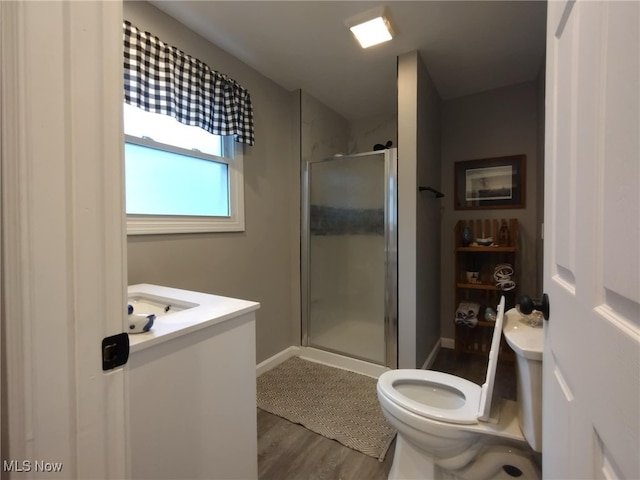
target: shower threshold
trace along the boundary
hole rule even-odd
[[[338,354],[311,347],[307,347],[301,346],[299,355],[302,359],[316,362],[330,366],[347,370],[374,378],[378,378],[384,372],[389,370],[389,368],[357,359],[352,358]]]

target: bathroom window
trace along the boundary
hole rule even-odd
[[[129,234],[187,233],[193,232],[244,231],[243,176],[242,147],[230,136],[214,135],[198,127],[183,124],[166,115],[151,113],[124,103],[126,197],[127,229]]]

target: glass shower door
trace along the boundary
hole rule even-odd
[[[307,276],[306,308],[307,314],[307,345],[384,365],[386,361],[387,296],[388,234],[386,230],[388,188],[388,168],[384,151],[366,154],[338,157],[307,164]]]

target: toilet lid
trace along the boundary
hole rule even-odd
[[[478,422],[478,406],[480,402],[481,390],[480,386],[465,379],[442,372],[414,369],[402,369],[384,372],[378,379],[378,390],[392,402],[413,413],[420,416],[449,423],[466,424],[473,424]],[[429,396],[429,404],[419,400],[422,395]]]
[[[413,369],[404,369],[388,371],[379,376],[378,390],[392,402],[417,415],[449,423],[464,424],[475,424],[479,421],[487,421],[490,417],[491,403],[505,311],[505,299],[502,295],[497,311],[485,382],[482,387],[463,378],[437,371]]]
[[[491,404],[494,386],[495,377],[504,319],[505,309],[505,297],[502,295],[497,309],[497,313],[489,356],[486,378],[485,382],[482,387],[481,396],[478,413],[478,419],[482,421],[487,421],[490,417]]]

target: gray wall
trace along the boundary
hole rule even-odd
[[[454,338],[454,226],[459,219],[494,218],[518,218],[520,251],[518,262],[520,273],[519,292],[535,295],[542,266],[537,243],[538,231],[538,179],[537,171],[542,161],[538,159],[539,152],[538,117],[538,100],[539,88],[535,81],[445,101],[443,105],[442,166],[442,186],[444,194],[441,255],[442,277],[442,303],[441,308],[442,338]],[[526,209],[486,210],[454,210],[454,163],[458,161],[506,156],[516,154],[526,154]]]
[[[138,27],[150,32],[234,79],[249,91],[253,100],[256,142],[254,147],[245,147],[244,162],[246,232],[184,235],[128,236],[128,284],[145,282],[259,301],[262,307],[257,314],[257,358],[259,362],[288,347],[299,343],[299,275],[299,153],[295,139],[297,127],[294,114],[295,96],[145,2],[124,2],[124,17]]]
[[[401,251],[399,297],[401,306],[399,339],[400,367],[420,366],[439,337],[453,338],[453,227],[458,218],[515,217],[521,221],[521,292],[536,293],[541,271],[538,246],[539,216],[536,199],[539,146],[537,106],[538,85],[534,82],[441,102],[425,67],[415,51],[399,57],[399,85],[398,118],[368,118],[349,123],[303,92],[289,92],[145,2],[124,2],[124,17],[140,28],[149,31],[238,81],[251,92],[255,112],[256,146],[245,148],[245,233],[138,236],[128,236],[128,284],[147,282],[261,301],[257,325],[257,358],[259,362],[292,345],[300,344],[300,161],[308,157],[368,151],[375,144],[391,140],[399,147]],[[515,154],[527,154],[527,208],[523,210],[463,212],[453,210],[453,165],[455,161]],[[439,187],[447,196],[435,202],[428,194],[417,194],[418,184]],[[432,236],[442,224],[441,244]],[[430,255],[440,255],[441,273]],[[316,138],[310,145],[300,142],[300,138]],[[442,163],[438,162],[441,137]],[[437,213],[431,208],[436,205],[442,209]],[[319,116],[331,117],[321,122]]]
[[[416,279],[417,301],[416,336],[416,365],[421,367],[441,337],[439,317],[441,294],[440,267],[441,233],[441,207],[442,199],[436,199],[434,194],[429,192],[418,193],[416,222],[417,226],[417,266]],[[425,65],[420,61],[418,95],[418,143],[417,182],[418,186],[428,186],[441,191],[441,127],[442,101]]]
[[[418,53],[414,51],[398,56],[398,203],[399,299],[399,368],[420,368],[440,337],[439,313],[440,297],[440,276],[438,267],[440,226],[438,219],[439,202],[417,191],[421,182],[438,189],[440,173],[439,167],[440,155],[440,98]]]

